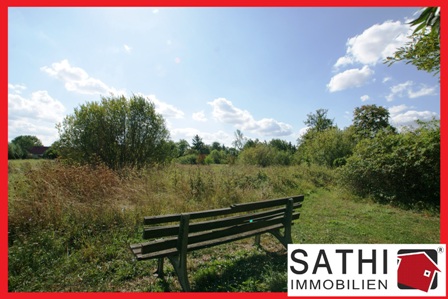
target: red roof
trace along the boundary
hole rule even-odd
[[[42,146],[35,146],[28,150],[29,153],[35,155],[43,155],[49,148],[50,147]]]

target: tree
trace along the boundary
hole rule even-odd
[[[246,143],[247,139],[247,138],[244,137],[242,132],[238,129],[237,129],[234,134],[235,135],[235,139],[232,143],[237,150],[241,151],[244,147]]]
[[[327,129],[334,127],[334,120],[327,118],[328,109],[317,109],[315,114],[309,113],[311,114],[307,114],[307,119],[304,123],[313,130],[319,132],[325,131]]]
[[[14,156],[18,156],[18,158],[27,158],[28,154],[28,152],[32,147],[37,146],[42,146],[42,142],[35,136],[27,135],[22,135],[15,138],[10,142],[19,148],[13,148],[14,150]]]
[[[62,123],[58,126],[60,137],[61,154],[65,157],[81,162],[94,163],[99,160],[114,170],[128,166],[141,168],[146,165],[165,162],[168,157],[168,142],[169,134],[162,116],[156,112],[154,104],[142,96],[133,95],[128,99],[123,96],[102,97],[100,102],[91,102],[74,109],[74,114],[67,116]]]
[[[8,144],[8,159],[18,159],[22,158],[24,154],[20,146],[14,143],[10,142]]]
[[[191,148],[197,152],[199,154],[207,154],[208,150],[205,144],[199,136],[200,135],[195,135],[192,141],[192,146]]]
[[[44,158],[49,159],[55,159],[59,157],[60,155],[59,148],[60,150],[60,141],[55,141],[50,147],[48,150],[47,149],[43,155]]]
[[[212,143],[211,147],[211,151],[216,150],[220,151],[221,150],[225,150],[225,145],[220,146],[222,145],[218,142],[216,141]]]
[[[381,106],[371,105],[363,105],[363,106],[355,108],[354,113],[353,124],[356,134],[362,138],[373,138],[379,131],[384,130],[388,130],[395,133],[395,129],[389,123],[389,111],[385,108]]]
[[[287,142],[283,140],[279,139],[272,139],[269,143],[269,145],[281,151],[284,151],[292,153],[296,151],[296,147],[291,144],[291,142]]]
[[[180,157],[186,154],[187,151],[190,147],[189,143],[185,139],[181,139],[176,143],[178,150],[178,157]]]
[[[387,57],[384,63],[388,63],[389,66],[398,61],[404,61],[408,64],[412,64],[417,67],[418,70],[423,70],[429,73],[434,73],[436,76],[440,71],[440,8],[436,7],[428,7],[421,11],[420,16],[409,23],[410,25],[417,26],[409,38],[412,40],[404,45],[404,46],[399,48],[392,57]]]

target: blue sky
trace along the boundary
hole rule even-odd
[[[172,140],[186,139],[189,143],[197,133],[208,145],[215,141],[231,146],[237,128],[248,138],[266,140],[277,138],[296,143],[297,138],[307,129],[304,122],[309,114],[321,108],[328,109],[328,115],[341,128],[351,125],[354,108],[371,104],[381,105],[389,110],[392,124],[398,127],[411,124],[417,119],[427,120],[440,117],[440,87],[438,78],[401,62],[389,67],[382,60],[405,42],[410,31],[407,21],[414,18],[418,8],[202,8],[9,8],[8,33],[8,140],[20,135],[36,135],[46,146],[59,139],[55,125],[80,105],[112,94],[141,94],[155,103],[157,111],[164,116]]]

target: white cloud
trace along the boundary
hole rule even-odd
[[[64,85],[67,90],[83,94],[100,94],[104,95],[113,94],[123,94],[123,91],[119,91],[114,88],[110,87],[101,81],[95,78],[90,77],[86,71],[81,68],[71,66],[67,59],[60,62],[52,63],[51,67],[45,66],[40,69],[49,75],[62,81]]]
[[[247,130],[258,133],[264,136],[287,136],[292,134],[292,126],[288,124],[281,122],[275,120],[270,118],[263,118],[263,119],[245,124],[240,128],[243,130]]]
[[[430,95],[435,95],[436,93],[436,87],[430,87],[422,86],[420,90],[415,91],[411,90],[408,91],[408,94],[409,98],[415,98]]]
[[[132,51],[132,47],[131,47],[126,44],[123,45],[125,51],[128,53],[130,53]]]
[[[386,97],[387,101],[393,101],[395,97],[403,97],[405,93],[405,91],[410,89],[413,84],[413,82],[411,81],[406,81],[408,82],[401,83],[390,87],[390,94],[387,96]]]
[[[387,21],[381,24],[376,24],[367,29],[361,34],[348,39],[346,46],[347,46],[346,55],[338,59],[334,67],[336,68],[352,64],[356,62],[366,65],[374,65],[391,55],[396,51],[396,49],[404,45],[408,40],[408,36],[411,32],[411,28],[408,24],[397,21]]]
[[[365,66],[361,69],[350,69],[343,72],[339,73],[332,77],[330,81],[327,86],[330,92],[340,91],[346,89],[355,87],[359,87],[365,84],[374,73],[375,72],[368,67],[369,66]]]
[[[8,109],[9,115],[13,117],[18,116],[24,116],[31,117],[47,121],[56,123],[61,121],[64,115],[65,108],[61,102],[53,98],[49,95],[47,91],[36,91],[31,94],[31,98],[27,98],[20,96],[22,95],[10,94],[8,96]]]
[[[406,81],[406,82],[395,85],[390,87],[390,91],[389,95],[386,96],[387,101],[392,101],[397,98],[402,98],[407,96],[409,98],[415,98],[424,96],[435,95],[436,93],[437,87],[428,87],[425,85],[421,85],[419,89],[415,90],[414,89],[414,83],[411,81]]]
[[[45,145],[49,145],[57,139],[57,132],[55,125],[63,120],[65,113],[65,107],[61,102],[51,97],[47,91],[37,91],[32,93],[30,99],[17,94],[8,94],[8,131],[9,139],[12,139],[20,135],[33,135],[38,137]]]
[[[371,98],[367,95],[365,95],[361,96],[362,103],[363,102],[364,102],[370,99]]]
[[[171,118],[180,119],[184,117],[184,112],[178,108],[172,105],[157,99],[155,95],[150,95],[146,96],[142,95],[152,102],[153,102],[155,106],[156,112],[160,113],[163,117],[167,118]]]
[[[206,119],[204,111],[200,111],[192,114],[192,118],[197,121],[204,122],[208,121],[207,120],[207,117]]]
[[[422,111],[410,110],[414,107],[409,107],[405,105],[396,105],[398,106],[393,106],[388,109],[389,110],[391,123],[394,126],[398,128],[405,126],[413,126],[416,124],[416,120],[428,121],[434,118],[439,118],[439,115],[437,113],[429,111]]]
[[[26,90],[26,86],[22,84],[12,84],[8,83],[8,89],[11,89],[14,93],[19,94],[21,94],[22,91]]]
[[[403,104],[401,105],[393,106],[388,109],[391,116],[393,116],[397,115],[406,110],[412,108],[407,106]]]
[[[393,79],[390,77],[385,77],[382,81],[382,83],[385,83]]]
[[[349,65],[354,63],[354,59],[352,57],[344,56],[339,58],[334,66],[336,69],[341,66]]]
[[[213,116],[217,121],[225,123],[232,124],[239,129],[245,130],[265,136],[287,136],[292,134],[292,126],[288,124],[269,118],[264,118],[260,120],[255,120],[251,114],[246,110],[239,109],[232,104],[232,102],[224,98],[219,98],[207,103],[213,107]]]
[[[221,122],[226,123],[237,125],[241,125],[245,123],[250,123],[254,121],[253,117],[248,111],[237,108],[232,104],[232,102],[224,98],[218,98],[213,101],[207,103],[213,107],[213,117],[217,120]]]

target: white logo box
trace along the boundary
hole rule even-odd
[[[288,279],[287,283],[288,295],[297,297],[306,296],[402,296],[406,297],[413,296],[446,296],[446,244],[440,244],[305,244],[288,244]]]

